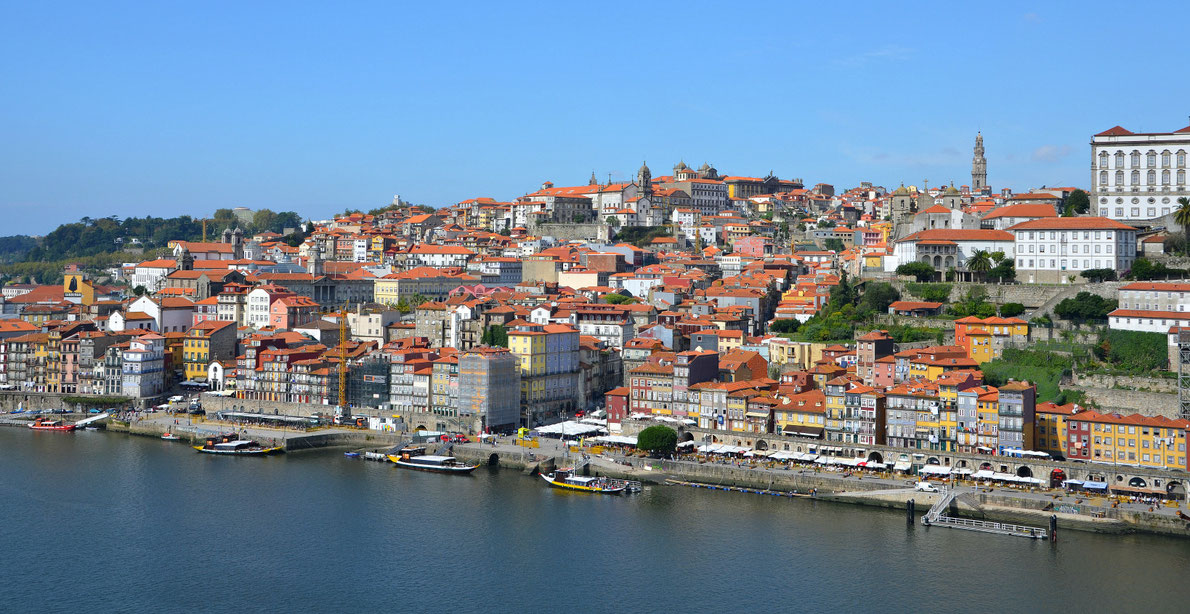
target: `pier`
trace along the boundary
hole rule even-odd
[[[1042,528],[998,522],[954,517],[948,516],[945,513],[958,496],[963,493],[960,488],[951,488],[934,504],[922,518],[921,523],[927,527],[937,526],[1036,539],[1046,539],[1048,535],[1046,529]]]

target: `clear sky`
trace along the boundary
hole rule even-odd
[[[389,2],[275,2],[8,2],[0,16],[0,205],[7,221],[0,234],[41,233],[82,216],[205,215],[220,207],[268,207],[318,218],[345,209],[384,206],[399,192],[406,200],[438,206],[477,196],[512,199],[549,180],[561,185],[629,175],[646,159],[655,175],[667,174],[680,158],[693,165],[708,161],[727,174],[776,175],[849,187],[866,180],[885,185],[968,182],[975,131],[985,135],[990,184],[997,188],[1088,184],[1090,135],[1118,124],[1135,131],[1172,131],[1190,124],[1186,3],[895,3],[555,2],[413,3]]]

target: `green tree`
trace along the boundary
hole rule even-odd
[[[978,249],[973,252],[971,256],[967,261],[967,267],[970,271],[979,275],[981,279],[986,279],[986,275],[992,269],[992,260],[989,254],[986,250]]]
[[[773,333],[793,333],[798,329],[800,322],[795,319],[778,319],[771,322],[769,330]]]
[[[1015,267],[1011,258],[1006,258],[987,272],[987,279],[994,279],[998,282],[1011,281],[1015,280]]]
[[[675,430],[667,426],[655,425],[639,431],[637,442],[637,448],[656,456],[665,456],[673,453],[677,444],[677,434]]]
[[[604,301],[609,304],[619,305],[628,303],[630,304],[639,302],[635,298],[616,293],[609,293],[603,297]]]
[[[1104,298],[1086,291],[1082,291],[1072,298],[1064,299],[1054,307],[1054,314],[1063,319],[1076,322],[1105,322],[1109,313],[1118,307],[1118,301]]]
[[[415,309],[422,304],[429,301],[429,299],[419,293],[416,293],[408,298],[408,303],[411,307]]]
[[[1090,199],[1087,193],[1080,189],[1075,189],[1067,198],[1066,206],[1063,214],[1068,217],[1086,214],[1090,209]]]
[[[1000,306],[1000,315],[1003,317],[1015,317],[1025,313],[1025,308],[1022,303],[1008,302],[1010,303],[1005,303]]]
[[[1174,220],[1178,225],[1182,227],[1183,231],[1190,226],[1190,197],[1182,196],[1177,199],[1178,207],[1174,215]]]
[[[829,250],[837,252],[841,252],[844,251],[845,247],[841,239],[837,238],[828,238],[823,243],[824,250]]]
[[[901,299],[899,292],[890,284],[882,282],[870,282],[865,285],[865,290],[857,305],[857,311],[864,319],[876,313],[886,313],[890,304]]]
[[[133,294],[139,297],[144,295],[148,290],[142,285],[138,285],[133,288]]]
[[[608,226],[615,227],[619,226],[619,219],[614,216],[609,216],[605,217],[605,222]]]
[[[918,282],[925,282],[932,281],[936,275],[935,269],[927,263],[923,262],[911,262],[899,265],[895,271],[897,275],[906,276],[912,276],[916,278]]]
[[[818,228],[831,228],[836,226],[836,223],[834,221],[827,219],[821,219],[817,224]]]
[[[508,347],[508,336],[506,328],[502,325],[498,324],[488,325],[481,337],[481,344],[496,347]]]
[[[1106,281],[1115,281],[1117,278],[1115,270],[1110,268],[1101,268],[1099,269],[1090,269],[1082,271],[1082,275],[1089,283],[1098,283]]]

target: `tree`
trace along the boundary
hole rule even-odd
[[[419,293],[416,293],[408,298],[408,303],[411,307],[416,308],[430,299],[424,296]]]
[[[677,442],[677,432],[668,426],[654,425],[639,432],[637,442],[637,448],[656,456],[662,456],[672,454],[676,448]]]
[[[1009,302],[1011,303],[1005,303],[1000,306],[1000,315],[1003,317],[1013,317],[1021,315],[1025,312],[1025,307],[1019,303]]]
[[[895,272],[898,275],[915,277],[918,282],[927,282],[933,280],[936,275],[935,269],[927,263],[923,262],[910,262],[898,266]]]
[[[1185,275],[1186,271],[1182,269],[1169,268],[1163,263],[1155,263],[1145,258],[1139,258],[1133,262],[1132,267],[1125,278],[1141,281],[1160,279],[1168,279],[1172,277],[1180,277]]]
[[[1188,227],[1190,227],[1190,197],[1183,196],[1176,199],[1179,206],[1174,215],[1174,221],[1184,230]]]
[[[404,314],[410,313],[413,309],[413,308],[405,297],[401,297],[396,303],[395,307],[399,313]]]
[[[1117,278],[1115,270],[1110,268],[1101,268],[1099,269],[1090,269],[1082,271],[1082,275],[1089,283],[1100,283],[1106,281],[1115,281]]]
[[[636,298],[616,293],[609,293],[603,297],[605,302],[609,304],[618,305],[628,303],[634,303],[638,302]]]
[[[1015,280],[1015,269],[1012,259],[1007,258],[988,271],[987,279],[995,279],[999,282]]]
[[[619,227],[619,220],[614,216],[609,216],[605,217],[605,222],[608,226],[615,227]]]
[[[777,319],[772,322],[769,329],[773,333],[793,333],[798,329],[800,322],[795,319]]]
[[[845,247],[841,239],[837,238],[829,238],[824,241],[823,245],[824,249],[837,252],[841,252],[844,251]]]
[[[818,222],[817,225],[820,228],[830,228],[836,226],[835,222],[828,219],[823,219]]]
[[[1092,321],[1099,322],[1105,322],[1109,313],[1118,307],[1118,301],[1104,298],[1086,291],[1082,291],[1072,298],[1065,299],[1057,304],[1054,308],[1054,314],[1063,319],[1079,323]]]
[[[142,285],[137,285],[133,290],[134,294],[139,297],[144,295],[148,290]]]
[[[971,256],[967,261],[967,267],[971,272],[979,274],[981,278],[986,279],[986,274],[992,269],[992,260],[989,254],[986,250],[978,249],[973,252]]]
[[[1089,212],[1090,208],[1090,200],[1088,194],[1084,191],[1080,189],[1075,189],[1067,198],[1066,206],[1063,214],[1068,217],[1085,214]]]
[[[890,304],[901,299],[899,292],[890,284],[882,282],[871,282],[866,284],[864,293],[857,304],[857,311],[864,319],[875,313],[886,313]]]
[[[496,347],[508,347],[508,337],[506,328],[502,325],[498,324],[488,325],[481,337],[481,344]]]

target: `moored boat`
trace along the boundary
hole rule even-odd
[[[169,441],[177,441],[182,439],[182,438],[170,432],[165,432],[167,433],[162,434],[161,439]]]
[[[193,446],[197,451],[212,454],[235,455],[265,455],[282,452],[283,448],[279,446],[271,447],[266,447],[253,440],[239,439],[237,435],[231,434],[218,437],[208,437],[203,446]]]
[[[628,485],[626,481],[600,477],[592,477],[575,475],[573,469],[559,469],[547,474],[541,474],[542,478],[553,486],[564,489],[607,494],[619,494],[625,491]]]
[[[469,465],[459,461],[454,457],[449,456],[429,455],[425,454],[425,448],[403,448],[398,454],[388,455],[389,460],[398,466],[409,469],[442,473],[465,474],[475,470],[478,465]]]
[[[78,425],[66,423],[61,420],[47,420],[39,416],[33,423],[29,425],[30,429],[38,430],[57,431],[74,431]]]

